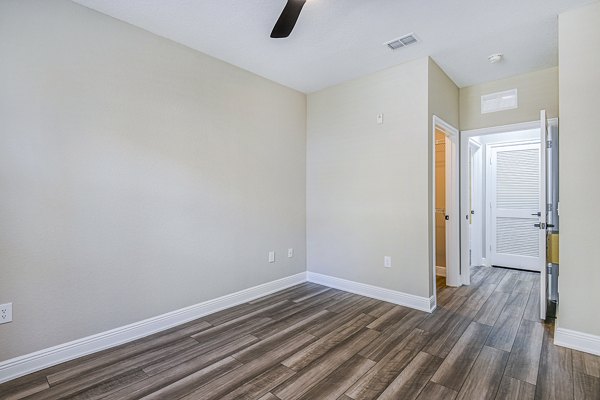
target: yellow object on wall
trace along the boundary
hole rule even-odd
[[[547,263],[559,264],[559,233],[552,233],[547,235]]]

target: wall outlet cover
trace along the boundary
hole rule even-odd
[[[5,304],[1,304],[0,307],[0,324],[2,324],[12,322],[12,303],[7,303]]]
[[[289,258],[293,257],[294,253],[294,252],[293,248],[289,248],[288,251],[288,258]]]
[[[268,262],[270,263],[274,263],[275,261],[275,251],[269,251],[268,256]]]

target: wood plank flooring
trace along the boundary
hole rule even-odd
[[[553,345],[553,324],[538,321],[538,274],[481,267],[473,269],[471,286],[447,288],[443,279],[438,277],[438,309],[430,314],[310,283],[305,283],[128,344],[62,364],[0,385],[0,399],[169,399],[348,400],[389,399],[446,400],[461,399],[494,400],[513,399],[600,400],[600,358]]]

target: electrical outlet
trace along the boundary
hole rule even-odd
[[[1,304],[0,307],[0,324],[2,324],[12,322],[12,303],[7,303],[5,304]]]
[[[292,258],[294,254],[294,252],[293,248],[289,248],[288,251],[288,258]]]
[[[392,261],[391,256],[384,256],[384,267],[387,268],[391,268],[392,266]]]
[[[268,262],[270,263],[274,263],[275,261],[275,251],[269,251],[268,256]]]

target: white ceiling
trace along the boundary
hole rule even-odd
[[[430,55],[460,87],[471,85],[557,65],[557,14],[593,2],[597,0],[308,0],[290,37],[286,39],[271,39],[269,35],[284,5],[286,0],[73,0],[81,4],[185,45],[290,87],[308,93],[420,57]],[[381,44],[412,31],[422,42],[393,52]],[[489,64],[486,57],[499,51],[506,56],[500,64]]]

